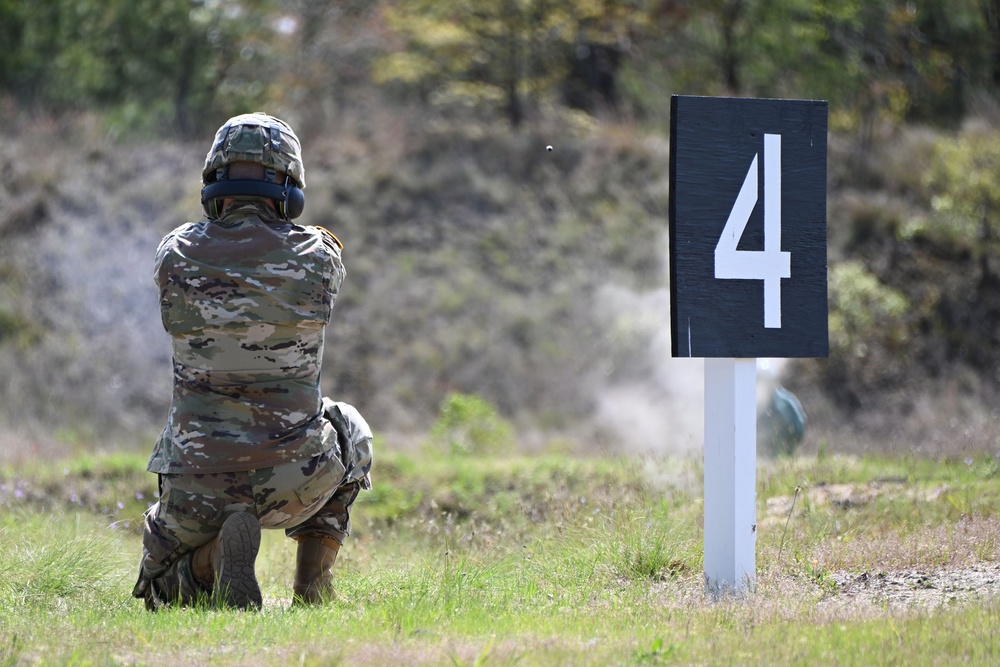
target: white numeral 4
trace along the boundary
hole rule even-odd
[[[764,328],[781,328],[781,279],[791,277],[790,253],[781,251],[781,135],[764,134],[764,250],[737,250],[738,245],[758,200],[758,155],[754,156],[743,183],[715,249],[715,279],[729,279],[763,280],[764,293]]]

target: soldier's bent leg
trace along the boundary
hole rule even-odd
[[[227,518],[216,538],[196,549],[191,557],[191,569],[196,579],[212,592],[211,600],[213,605],[245,609],[261,609],[262,597],[255,573],[255,562],[261,540],[260,525],[256,517],[249,512],[237,512]]]
[[[335,563],[341,544],[333,538],[323,538],[307,536],[300,536],[298,540],[293,588],[293,604],[320,604],[331,599],[334,594],[331,569]]]
[[[331,599],[334,595],[331,570],[336,560],[339,549],[350,532],[350,510],[361,488],[361,482],[355,481],[338,488],[326,504],[312,516],[297,526],[286,530],[287,535],[298,542],[293,590],[293,602],[316,604]]]
[[[207,597],[212,591],[211,583],[203,575],[200,582],[193,572],[192,551],[214,539],[228,515],[245,509],[253,503],[252,496],[248,499],[246,493],[249,489],[245,474],[160,475],[160,500],[147,511],[144,521],[143,556],[140,562],[139,574],[132,595],[146,601],[146,608],[154,610],[172,604],[190,605],[201,597]]]
[[[171,605],[189,606],[208,595],[211,589],[203,585],[194,575],[192,567],[192,553],[188,552],[179,557],[160,573],[151,578],[144,566],[147,554],[145,553],[140,565],[138,578],[132,592],[133,596],[144,600],[146,609],[154,612]]]

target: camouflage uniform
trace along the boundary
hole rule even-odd
[[[283,528],[288,536],[332,538],[341,544],[350,531],[350,508],[360,489],[370,489],[372,430],[354,407],[322,397],[319,382],[325,330],[344,276],[340,242],[323,228],[295,225],[258,200],[248,199],[229,207],[220,218],[182,225],[163,239],[156,253],[155,278],[160,291],[161,320],[172,340],[174,385],[168,422],[155,446],[147,470],[159,474],[160,498],[145,514],[144,551],[134,595],[145,599],[150,609],[174,601],[188,602],[199,590],[190,570],[190,552],[214,538],[227,516],[243,510],[255,514],[263,528]]]

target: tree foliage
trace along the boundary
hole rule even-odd
[[[197,119],[206,114],[217,116],[257,93],[250,68],[270,47],[260,29],[272,3],[268,0],[85,0],[36,3],[12,1],[0,2],[0,28],[6,48],[0,53],[0,89],[27,103],[57,110],[106,109],[121,115],[133,128],[160,133],[193,131]]]
[[[835,121],[846,127],[870,128],[881,120],[957,121],[975,94],[996,94],[1000,81],[1000,8],[995,0],[521,0],[379,0],[56,0],[40,3],[0,0],[0,91],[19,100],[55,109],[108,108],[133,124],[184,131],[205,118],[275,103],[304,114],[328,118],[375,90],[412,99],[440,110],[471,109],[480,117],[505,118],[515,126],[554,106],[661,118],[669,93],[826,98],[831,101]]]
[[[675,92],[773,97],[800,97],[829,99],[839,127],[857,127],[868,131],[879,121],[913,120],[951,122],[963,117],[970,94],[981,91],[996,93],[995,4],[994,0],[880,0],[711,0],[690,4],[690,11],[651,45],[653,64],[670,63],[665,72]]]
[[[629,49],[629,36],[651,20],[646,1],[603,2],[592,0],[503,0],[494,4],[468,0],[401,0],[387,11],[388,25],[402,38],[401,47],[378,60],[374,74],[377,82],[395,81],[410,85],[424,100],[445,106],[463,102],[500,108],[513,126],[519,125],[530,110],[560,97],[572,106],[591,110],[600,105],[616,105],[615,77]]]

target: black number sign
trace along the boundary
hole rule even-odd
[[[673,96],[671,102],[670,187],[669,209],[672,355],[676,357],[824,357],[828,355],[826,210],[827,103],[823,101],[781,100]]]

